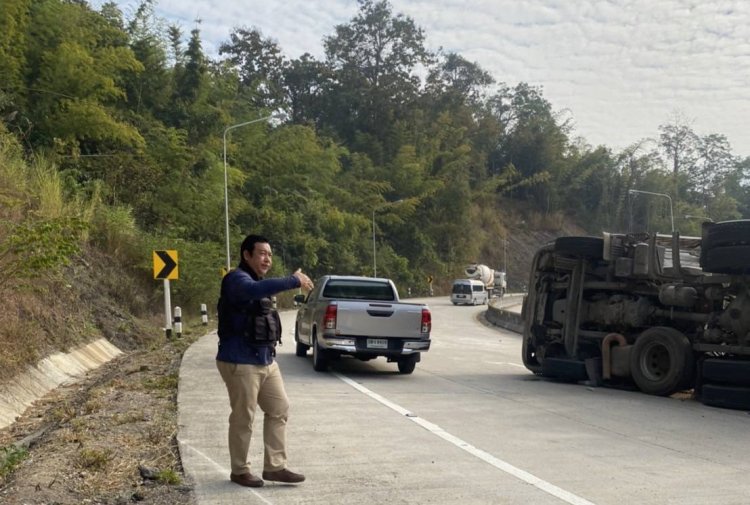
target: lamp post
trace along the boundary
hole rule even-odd
[[[666,194],[653,192],[631,189],[627,191],[631,194],[636,193],[640,193],[649,195],[666,197],[669,200],[670,210],[671,226],[672,232],[673,234],[675,230],[674,225],[674,221],[672,204],[672,200],[670,196]]]
[[[375,215],[376,209],[374,208],[372,212],[372,230],[373,252],[373,277],[377,277],[376,254],[376,250],[375,227]]]
[[[391,205],[401,203],[404,199],[401,199],[382,205],[379,207],[373,208],[372,215],[372,230],[373,252],[373,277],[377,277],[376,254],[376,246],[375,223],[375,214],[377,210],[386,206],[387,205]]]
[[[507,272],[507,239],[502,239],[503,241],[503,272]]]
[[[229,229],[228,196],[228,183],[227,160],[227,133],[231,130],[269,119],[274,115],[269,115],[257,119],[233,125],[226,128],[223,133],[223,152],[224,174],[225,226],[226,250],[226,263],[227,273],[231,268],[230,248]]]

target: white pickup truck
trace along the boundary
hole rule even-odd
[[[409,374],[413,372],[422,352],[428,351],[430,346],[431,314],[427,305],[400,302],[396,287],[390,279],[353,276],[331,276],[322,277],[316,281],[316,287],[307,295],[295,295],[295,302],[301,303],[295,322],[296,355],[304,358],[309,348],[313,349],[313,368],[317,371],[326,371],[330,362],[345,354],[365,361],[384,355],[389,362],[397,362],[399,371],[403,374]]]

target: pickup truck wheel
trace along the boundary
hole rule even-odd
[[[417,361],[417,355],[413,355],[406,358],[402,358],[398,360],[397,365],[398,363],[398,369],[401,374],[411,374],[415,369]]]
[[[594,259],[601,259],[603,256],[603,239],[598,237],[572,236],[568,237],[558,237],[554,243],[554,251],[560,254],[578,257],[584,257]]]
[[[305,357],[308,350],[309,346],[299,341],[299,331],[297,326],[295,326],[295,335],[296,349],[295,354],[299,357]]]
[[[295,352],[296,356],[301,357],[305,357],[309,348],[310,347],[306,345],[299,342],[296,343],[296,348]]]
[[[312,347],[313,349],[313,369],[319,372],[323,372],[327,371],[328,367],[328,361],[325,355],[327,351],[320,349],[317,340],[317,336],[313,335]]]
[[[680,390],[691,387],[695,372],[694,361],[690,342],[685,335],[675,329],[666,327],[654,327],[646,330],[637,338],[630,354],[630,366],[633,379],[641,391],[645,393],[660,396],[668,396]]]

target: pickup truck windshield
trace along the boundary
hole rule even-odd
[[[326,285],[322,294],[324,298],[345,299],[359,299],[385,301],[395,301],[395,296],[390,284],[381,282],[369,282],[365,280],[330,280]]]

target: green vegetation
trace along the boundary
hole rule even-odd
[[[81,469],[88,469],[96,471],[101,471],[106,469],[108,463],[113,457],[111,449],[90,449],[86,448],[79,451],[76,463]]]
[[[144,387],[149,390],[163,390],[168,392],[172,392],[176,389],[178,382],[178,375],[176,372],[171,374],[154,379],[149,378],[144,381]]]
[[[4,481],[5,477],[11,473],[28,455],[27,449],[15,446],[9,446],[0,448],[0,484]]]
[[[157,473],[156,481],[162,484],[177,485],[181,484],[181,478],[178,472],[172,469],[162,469]]]
[[[62,0],[4,0],[0,5],[0,261],[0,290],[13,294],[14,311],[31,317],[0,316],[0,350],[0,370],[11,370],[38,357],[44,348],[59,349],[102,334],[108,337],[139,333],[133,320],[158,312],[159,285],[152,280],[151,250],[178,249],[181,279],[172,283],[172,304],[194,309],[204,302],[213,310],[225,256],[223,151],[226,146],[231,252],[235,264],[240,240],[250,230],[271,237],[276,255],[273,276],[303,268],[314,277],[328,273],[372,275],[374,225],[378,272],[418,295],[427,293],[426,276],[435,275],[438,294],[469,261],[502,265],[504,240],[513,234],[514,224],[533,229],[556,229],[567,218],[583,223],[589,231],[639,229],[670,231],[668,200],[630,192],[634,190],[671,195],[676,227],[684,234],[699,234],[701,215],[716,220],[750,217],[750,159],[738,159],[723,134],[697,135],[683,118],[675,118],[660,127],[654,139],[639,141],[619,152],[572,137],[571,130],[536,85],[503,83],[459,54],[434,52],[425,46],[425,34],[412,19],[394,12],[388,1],[359,0],[359,13],[324,39],[325,57],[320,61],[308,54],[289,60],[274,40],[253,29],[235,28],[213,59],[204,54],[199,28],[187,34],[154,15],[154,0],[144,0],[128,19],[113,2],[95,11],[85,2]],[[123,313],[106,322],[94,296],[82,301],[74,277],[92,263],[109,270],[91,279],[91,290],[119,304]],[[78,309],[76,313],[38,322],[47,305]],[[267,116],[281,110],[287,119],[256,122],[228,131],[229,127]],[[286,294],[279,302],[289,307],[292,295]]]

